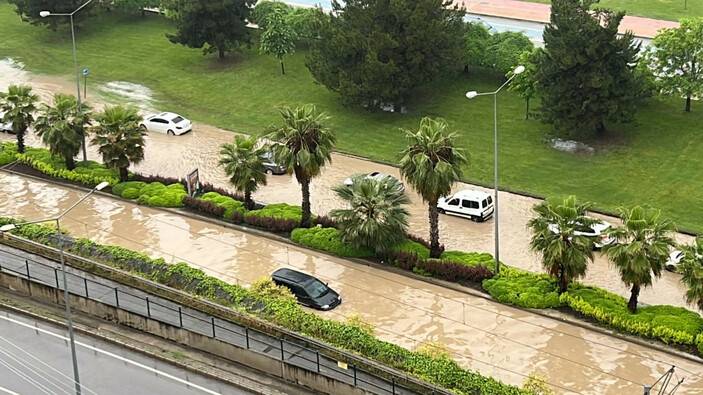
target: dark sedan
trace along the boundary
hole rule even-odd
[[[338,293],[333,290],[319,280],[309,275],[292,269],[283,268],[275,271],[272,275],[272,280],[278,285],[289,288],[300,304],[320,310],[330,310],[341,304],[341,298]]]

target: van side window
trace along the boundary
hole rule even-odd
[[[462,202],[462,206],[465,208],[474,209],[478,209],[479,207],[479,203],[475,201],[469,200],[463,200]]]
[[[487,201],[487,199],[484,199],[482,202],[482,208],[486,208],[488,204]]]
[[[456,198],[449,201],[448,205],[457,206],[459,205],[459,200],[460,199]]]
[[[487,199],[489,205],[493,203],[493,200],[491,196],[490,195]]]

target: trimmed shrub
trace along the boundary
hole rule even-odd
[[[281,203],[268,205],[261,209],[257,210],[253,210],[245,213],[243,219],[245,223],[271,231],[281,233],[288,233],[300,225],[302,215],[302,211],[300,207]]]
[[[70,170],[66,169],[65,164],[62,158],[53,157],[47,149],[39,148],[27,147],[25,154],[16,154],[16,158],[18,162],[30,167],[50,177],[61,179],[91,187],[95,186],[102,182],[107,182],[111,185],[115,185],[120,181],[116,170],[106,168],[104,165],[92,161],[78,162],[74,170]]]
[[[4,142],[0,144],[0,166],[4,166],[16,160],[17,148],[15,143],[8,142]]]
[[[123,195],[126,190],[130,189],[135,190],[138,192],[146,186],[146,182],[136,181],[129,181],[127,182],[123,182],[116,185],[112,187],[112,193],[119,196],[125,197]],[[134,199],[133,197],[128,199]]]
[[[236,200],[231,197],[222,195],[216,192],[207,192],[199,198],[205,201],[210,202],[224,209],[224,213],[220,216],[226,218],[224,219],[233,220],[235,212],[239,212],[240,217],[245,214],[246,210],[243,202]]]
[[[366,249],[356,248],[349,244],[343,242],[341,238],[341,233],[335,228],[324,228],[319,226],[311,228],[298,228],[293,230],[291,234],[291,240],[296,243],[300,244],[304,246],[328,252],[343,257],[350,257],[365,258],[373,256],[373,251]]]
[[[137,203],[140,204],[155,207],[183,207],[183,201],[187,194],[183,185],[179,183],[173,184],[167,186],[159,182],[153,182],[149,184],[141,181],[130,181],[118,184],[113,187],[113,193],[127,199],[136,199]]]
[[[222,196],[227,196],[237,201],[244,202],[244,196],[241,194],[217,187],[209,183],[202,183],[200,186],[203,193],[211,192],[215,192]]]
[[[134,173],[130,175],[130,180],[135,181],[140,181],[149,184],[157,182],[166,185],[181,184],[185,187],[186,186],[185,181],[178,178],[161,176],[159,175],[146,175],[139,173]]]
[[[197,198],[186,196],[183,202],[185,207],[212,217],[221,218],[224,216],[225,208],[218,205],[212,202]]]
[[[404,270],[413,271],[416,266],[419,263],[420,259],[417,254],[413,253],[403,252],[393,252],[391,258],[391,260],[394,265]]]
[[[493,298],[500,302],[522,307],[543,309],[544,308],[555,308],[561,306],[557,285],[555,280],[549,276],[542,274],[538,274],[527,272],[521,270],[510,268],[504,266],[499,276],[489,279],[483,281],[482,286]]]
[[[410,240],[406,240],[391,249],[391,254],[400,253],[408,253],[417,255],[421,259],[428,259],[430,253],[429,249],[425,246],[417,242]]]
[[[460,282],[481,283],[482,281],[493,277],[493,272],[484,266],[469,266],[459,263],[449,262],[436,259],[427,259],[418,261],[415,267],[425,273],[434,277],[445,280],[455,282]]]
[[[495,261],[492,255],[487,253],[456,251],[445,251],[440,258],[441,260],[464,265],[471,267],[482,266],[493,270],[495,263]]]

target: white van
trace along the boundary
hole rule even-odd
[[[438,204],[439,213],[445,214],[454,215],[471,219],[471,220],[481,222],[486,220],[492,216],[494,212],[494,205],[492,196],[485,192],[474,190],[462,190],[448,197],[439,199]]]

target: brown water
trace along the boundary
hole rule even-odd
[[[337,319],[357,314],[375,327],[377,336],[412,349],[427,341],[436,341],[445,344],[453,357],[463,365],[512,384],[519,384],[532,372],[541,373],[560,393],[607,394],[641,394],[641,384],[652,383],[672,364],[677,366],[679,375],[686,377],[685,386],[679,394],[701,394],[700,365],[593,332],[488,301],[369,267],[330,257],[211,224],[105,197],[93,197],[69,214],[61,225],[72,233],[101,242],[120,245],[173,261],[185,261],[227,281],[247,285],[281,267],[291,267],[308,272],[326,281],[343,296],[344,302],[338,309],[321,315]],[[35,219],[55,215],[79,198],[79,193],[73,190],[0,172],[0,215]]]
[[[191,134],[175,137],[151,133],[146,139],[146,159],[133,169],[143,173],[183,177],[195,168],[199,169],[202,180],[228,189],[227,177],[218,165],[218,154],[220,145],[233,140],[233,133],[210,126],[196,123]],[[540,258],[529,250],[529,233],[526,226],[533,214],[532,208],[539,200],[510,193],[500,193],[500,204],[501,260],[510,265],[533,271],[542,271]],[[332,165],[325,168],[321,176],[314,180],[311,187],[313,211],[323,214],[341,205],[331,189],[351,174],[379,171],[399,177],[397,168],[343,155],[334,155]],[[456,217],[440,216],[441,241],[449,248],[493,253],[493,219],[483,223],[476,223]],[[5,90],[7,85],[20,82],[31,84],[44,100],[48,100],[53,92],[74,93],[75,86],[66,79],[29,73],[8,60],[0,60],[0,90]],[[158,104],[151,98],[148,88],[123,82],[105,84],[94,91],[88,90],[89,103],[95,108],[121,100],[137,105],[144,111]],[[640,302],[651,304],[667,304],[695,308],[686,304],[683,298],[686,289],[680,282],[680,275],[667,272],[651,286],[643,290],[640,296]],[[255,198],[263,202],[283,202],[300,205],[300,191],[295,179],[289,176],[272,176],[265,187],[255,194]],[[624,296],[629,296],[629,291],[621,282],[617,273],[602,254],[598,253],[582,282],[599,286]],[[410,227],[414,233],[427,237],[428,232],[427,209],[419,196],[411,192],[412,202],[408,208],[411,214]],[[28,144],[38,146],[42,144],[33,134],[27,137]],[[467,188],[486,189],[464,183],[456,185],[455,190]],[[92,147],[89,151],[89,158],[99,160],[96,150]],[[692,238],[681,234],[677,236],[680,242],[690,242]],[[108,98],[101,96],[108,87],[113,94]],[[612,223],[618,223],[618,219],[600,216]],[[0,134],[0,139],[11,139],[14,137]],[[124,96],[115,98],[114,92],[121,92]]]

